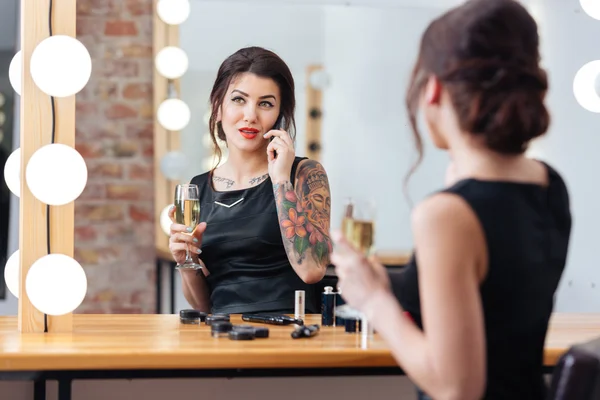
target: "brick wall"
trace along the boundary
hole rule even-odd
[[[77,95],[76,126],[76,148],[86,160],[89,173],[87,187],[75,205],[75,257],[85,268],[88,279],[88,291],[86,299],[77,312],[94,313],[151,313],[155,311],[154,266],[155,261],[153,207],[153,122],[152,89],[153,64],[152,57],[152,0],[77,0],[77,37],[87,48],[92,56],[93,68],[92,76],[86,88]]]

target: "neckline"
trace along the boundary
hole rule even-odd
[[[459,180],[454,183],[449,187],[453,187],[459,184],[468,182],[472,182],[486,184],[496,184],[508,186],[525,187],[529,187],[538,189],[543,190],[547,190],[551,187],[555,177],[555,172],[552,167],[545,162],[541,160],[535,159],[535,161],[539,162],[545,167],[547,176],[547,180],[546,184],[524,181],[501,180],[487,179],[483,179],[472,177],[467,177]]]
[[[272,180],[269,176],[263,181],[257,185],[248,187],[248,188],[239,189],[223,191],[216,190],[213,185],[212,175],[213,177],[213,171],[209,171],[208,178],[208,185],[213,195],[225,196],[231,194],[237,194],[244,193],[249,191],[254,190],[262,186],[267,182]]]

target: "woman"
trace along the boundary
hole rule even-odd
[[[217,168],[193,178],[190,182],[199,186],[201,207],[201,222],[191,236],[185,234],[187,227],[174,223],[171,227],[170,249],[176,262],[184,261],[186,245],[198,256],[204,273],[181,269],[184,296],[191,306],[198,310],[216,313],[252,313],[261,312],[294,313],[295,290],[305,290],[307,313],[318,313],[314,284],[323,279],[331,250],[329,235],[331,201],[327,174],[319,162],[294,156],[295,109],[294,82],[289,68],[275,53],[258,47],[240,49],[226,59],[220,67],[210,97],[212,109],[209,125],[215,149],[220,157],[217,137],[227,144],[229,154],[226,162]]]
[[[332,256],[343,295],[348,303],[362,311],[387,343],[400,366],[419,387],[420,399],[519,399],[536,400],[546,398],[542,372],[544,343],[555,292],[565,265],[571,228],[568,191],[559,174],[548,165],[523,156],[529,141],[544,134],[549,126],[549,116],[543,101],[547,88],[546,74],[539,65],[537,24],[518,2],[511,0],[472,0],[451,10],[432,22],[422,37],[420,52],[407,96],[407,105],[417,144],[421,142],[416,126],[417,108],[422,113],[432,140],[438,148],[448,150],[453,161],[447,175],[449,186],[430,196],[417,206],[412,217],[415,251],[398,287],[399,303],[392,294],[385,269],[379,264],[362,256],[337,232],[333,235],[335,250]]]

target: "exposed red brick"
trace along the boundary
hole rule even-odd
[[[92,226],[79,226],[75,228],[75,243],[82,242],[87,242],[96,240],[98,236],[97,232],[97,228]]]
[[[133,138],[137,139],[140,138],[148,139],[152,139],[154,134],[154,123],[150,123],[142,124],[137,123],[131,124],[125,127],[125,133],[128,138]]]
[[[147,207],[143,207],[135,205],[129,206],[129,215],[132,221],[147,221],[149,222],[153,221],[154,215],[153,217],[154,210],[152,206]]]
[[[89,177],[87,187],[75,204],[75,223],[76,227],[75,256],[82,264],[88,277],[88,293],[76,313],[155,313],[155,266],[153,154],[153,139],[154,113],[152,101],[154,65],[153,61],[152,12],[154,0],[78,0],[77,37],[88,48],[94,66],[90,80],[84,89],[77,95],[76,132],[76,147],[87,161]]]
[[[77,0],[77,6],[76,11],[78,16],[117,16],[121,14],[122,8],[122,0]]]
[[[154,165],[149,163],[147,164],[133,164],[128,167],[128,171],[127,178],[131,180],[140,180],[149,181],[153,179],[154,169]]]
[[[82,156],[85,159],[100,157],[104,154],[104,150],[102,144],[98,142],[84,142],[76,140],[75,148]]]
[[[109,199],[130,200],[140,200],[151,199],[153,198],[152,187],[148,187],[148,185],[138,184],[107,184],[107,196]]]
[[[123,99],[137,99],[152,98],[152,85],[149,83],[134,83],[126,85],[123,91]]]
[[[117,119],[130,118],[137,117],[138,113],[135,108],[124,104],[112,104],[105,112],[105,116],[110,119]]]
[[[122,205],[107,203],[97,205],[79,204],[76,201],[75,205],[77,217],[76,219],[76,223],[83,223],[86,221],[113,221],[122,220],[124,217],[124,210]]]
[[[88,163],[88,176],[96,178],[123,178],[123,166],[115,161],[99,161],[101,162]]]
[[[149,15],[151,16],[153,12],[153,5],[151,1],[145,0],[125,0],[125,6],[129,13],[134,16]]]
[[[104,34],[108,36],[134,36],[138,34],[138,30],[135,21],[129,21],[117,20],[115,21],[107,21],[105,24]]]

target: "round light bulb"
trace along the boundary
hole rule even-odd
[[[35,308],[48,315],[63,315],[72,312],[81,304],[85,297],[87,290],[87,280],[85,272],[79,263],[71,257],[61,254],[51,254],[42,257],[32,264],[27,275],[25,285],[27,295]]]
[[[186,21],[190,14],[190,4],[189,0],[159,0],[157,3],[157,13],[160,19],[167,24],[172,25],[178,25]]]
[[[77,94],[87,83],[91,75],[92,65],[90,54],[84,45],[78,40],[70,36],[62,35],[54,35],[45,39],[37,45],[31,56],[30,68],[31,76],[36,85],[46,94],[57,97],[66,97]]]
[[[165,177],[171,180],[180,180],[185,173],[188,167],[188,163],[186,155],[184,153],[176,151],[166,153],[161,160],[160,165],[161,171]]]
[[[580,0],[580,4],[584,12],[594,19],[600,20],[600,2],[597,0]]]
[[[50,144],[42,147],[33,154],[26,167],[26,182],[33,195],[42,202],[49,205],[63,205],[72,202],[82,194],[87,182],[87,168],[83,157],[72,147],[62,144]]]
[[[600,60],[592,61],[582,66],[576,74],[573,83],[573,92],[577,101],[582,107],[591,112],[600,113],[600,95],[597,89],[598,83],[598,77],[600,74]]]
[[[13,57],[9,66],[9,80],[15,92],[19,95],[21,95],[22,83],[22,51],[19,50]]]
[[[310,74],[309,80],[310,84],[313,88],[318,90],[322,90],[328,87],[330,83],[330,78],[328,73],[324,70],[316,70]]]
[[[188,68],[189,62],[187,55],[181,48],[173,46],[167,46],[159,51],[155,59],[155,65],[159,73],[163,76],[169,79],[177,79],[184,75]]]
[[[21,149],[17,147],[17,149],[13,151],[7,159],[4,169],[4,176],[7,186],[12,193],[18,197],[20,197],[21,164]]]
[[[169,217],[169,212],[170,208],[174,205],[168,205],[161,211],[160,218],[160,224],[161,228],[166,234],[170,236],[170,227],[172,223],[171,219]]]
[[[19,286],[20,264],[20,251],[16,250],[9,258],[5,266],[4,273],[4,277],[6,285],[8,289],[15,297],[19,298]]]
[[[170,131],[179,131],[185,128],[189,124],[191,116],[191,112],[187,104],[181,100],[176,98],[172,98],[164,101],[159,105],[157,112],[157,118],[159,123],[166,129]]]

